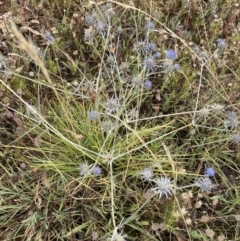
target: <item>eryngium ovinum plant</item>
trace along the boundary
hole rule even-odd
[[[153,89],[159,87],[156,81],[159,77],[167,79],[176,74],[181,68],[178,62],[178,51],[175,46],[169,44],[167,40],[160,42],[156,41],[156,36],[161,26],[147,15],[144,19],[138,11],[132,18],[139,18],[143,21],[136,21],[136,27],[128,26],[124,20],[126,14],[129,19],[132,13],[125,10],[122,15],[116,14],[116,6],[110,3],[102,5],[95,6],[86,13],[84,19],[84,42],[86,50],[93,60],[97,62],[95,74],[91,79],[85,78],[83,85],[95,93],[91,104],[86,111],[86,116],[90,124],[100,129],[104,134],[104,140],[99,146],[99,153],[95,160],[95,165],[90,161],[79,165],[80,176],[84,178],[93,175],[99,178],[107,173],[111,183],[111,211],[114,230],[110,240],[126,240],[121,230],[126,221],[117,227],[115,213],[115,202],[117,198],[115,194],[115,175],[119,176],[119,171],[124,173],[124,180],[130,176],[138,176],[139,172],[138,167],[146,166],[145,162],[153,161],[155,166],[165,175],[153,179],[153,173],[150,168],[145,168],[141,173],[142,179],[150,183],[154,192],[161,198],[172,195],[173,189],[180,190],[191,187],[199,187],[204,192],[210,192],[214,186],[209,176],[202,176],[193,184],[186,186],[182,185],[176,186],[173,179],[164,173],[171,173],[171,165],[160,165],[156,147],[151,150],[150,146],[157,142],[161,143],[161,139],[168,135],[168,124],[164,123],[157,125],[145,118],[141,118],[147,103],[152,97]],[[160,132],[164,126],[164,131]]]

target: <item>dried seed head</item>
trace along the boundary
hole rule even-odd
[[[202,192],[207,192],[212,190],[214,186],[212,182],[209,178],[210,177],[200,177],[197,182],[196,185],[200,187],[202,190]]]
[[[122,62],[119,67],[119,70],[122,72],[128,72],[129,71],[129,67],[130,67],[128,62]]]
[[[113,112],[117,112],[118,111],[120,106],[119,99],[117,98],[112,97],[108,99],[107,100],[105,104],[106,110],[111,113]]]
[[[159,198],[161,198],[163,194],[164,195],[167,197],[168,197],[168,194],[172,195],[173,183],[172,185],[173,181],[173,179],[171,182],[170,178],[164,177],[163,176],[161,177],[155,181],[154,182],[156,183],[157,187],[151,189],[154,190],[156,194],[159,194]]]
[[[141,76],[136,76],[132,78],[131,83],[132,81],[132,86],[137,88],[141,86],[142,84],[142,80]]]
[[[91,173],[91,170],[88,164],[87,163],[83,163],[85,164],[82,164],[78,167],[80,176],[84,176],[85,177]]]
[[[94,31],[92,27],[89,28],[84,30],[84,40],[85,42],[90,41],[93,39],[94,35]]]
[[[105,121],[102,123],[102,127],[105,132],[109,132],[113,130],[114,130],[115,126],[111,121]]]
[[[150,181],[153,177],[154,176],[152,170],[149,168],[145,168],[141,173],[142,180],[143,179],[146,181]]]

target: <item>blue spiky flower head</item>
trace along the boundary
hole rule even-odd
[[[209,167],[207,167],[204,174],[209,177],[213,177],[215,174],[215,172],[213,168]]]
[[[151,42],[147,44],[145,48],[147,52],[153,52],[157,50],[156,44],[152,42]]]
[[[217,42],[217,47],[221,49],[224,49],[226,45],[225,40],[221,38],[219,38],[215,41]]]
[[[144,63],[144,67],[149,71],[155,70],[154,69],[156,65],[156,62],[154,57],[153,56],[149,56],[145,58]]]
[[[151,81],[147,79],[144,83],[144,87],[146,90],[150,90],[152,86],[152,82]]]
[[[166,56],[167,59],[174,60],[177,58],[177,52],[175,50],[171,49],[170,50],[166,50],[165,52]]]
[[[158,59],[161,57],[161,53],[160,52],[156,52],[154,56],[157,60]]]
[[[89,119],[89,120],[94,121],[94,122],[98,120],[99,116],[99,115],[98,111],[94,110],[89,110],[91,111],[87,111],[87,115]]]
[[[236,144],[240,143],[240,136],[238,135],[233,135],[232,137],[232,141]]]
[[[155,28],[155,24],[151,21],[147,22],[147,24],[145,26],[146,29],[149,30],[153,30]]]
[[[50,43],[54,42],[55,39],[48,30],[46,30],[44,36],[47,40],[48,38],[48,40]]]
[[[179,71],[180,67],[180,65],[176,63],[176,64],[173,65],[172,68],[174,72],[175,72]]]
[[[86,23],[90,26],[94,25],[94,20],[91,15],[86,15],[85,18]]]
[[[98,21],[96,25],[96,32],[99,33],[104,33],[106,29],[105,30],[106,26],[105,23],[102,21]]]
[[[92,171],[93,175],[98,176],[100,176],[102,172],[102,168],[98,166],[96,166],[92,168]]]

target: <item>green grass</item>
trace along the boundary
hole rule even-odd
[[[0,240],[58,240],[62,241],[85,240],[109,240],[113,241],[136,240],[219,240],[239,240],[240,185],[239,144],[232,140],[232,135],[239,135],[239,63],[239,34],[237,22],[237,4],[231,1],[134,1],[110,2],[115,13],[109,22],[105,16],[104,3],[85,2],[73,0],[65,2],[54,0],[39,7],[35,1],[30,1],[27,9],[12,4],[12,22],[5,20],[7,25],[0,24],[3,35],[0,59],[1,128],[0,139]],[[161,56],[153,73],[149,73],[144,66],[145,54],[136,52],[135,45],[140,40],[155,43]],[[94,11],[105,24],[104,34],[93,32],[93,39],[89,41],[84,40],[88,26],[85,20]],[[211,167],[217,172],[211,179],[215,187],[209,192],[203,192],[197,187],[180,188],[196,183],[199,177],[203,176],[206,167]],[[173,194],[159,198],[151,189],[157,185],[153,182],[162,176],[173,179]],[[79,165],[101,166],[102,172],[99,177],[87,172],[86,176],[79,175]],[[107,112],[106,103],[110,97],[117,98],[120,104],[118,111]],[[179,56],[166,67],[165,50],[174,49]],[[141,177],[141,171],[149,167],[154,173],[153,181],[144,181]],[[95,122],[87,118],[90,110],[97,110],[100,116]],[[44,36],[44,28],[55,37],[54,43],[49,43]],[[104,130],[103,123],[110,120],[114,128],[109,132]],[[149,33],[144,26],[151,19],[156,26]],[[217,48],[217,38],[222,38],[226,43],[225,48]],[[141,83],[135,85],[130,81],[137,76],[142,77]],[[147,78],[153,83],[151,89],[144,88],[144,83]],[[230,112],[236,113],[235,123],[228,116]],[[177,72],[171,70],[174,64],[179,64],[180,68]],[[128,63],[128,70],[121,70],[124,62]],[[124,31],[119,35],[115,34],[119,26]],[[36,54],[33,44],[41,51]],[[24,42],[23,35],[28,41]]]

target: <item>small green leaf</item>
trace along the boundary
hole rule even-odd
[[[201,240],[203,237],[203,235],[197,231],[195,230],[191,230],[190,233],[190,235],[192,238]]]

